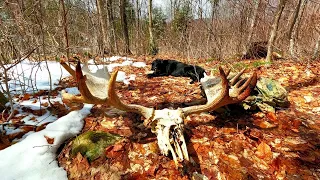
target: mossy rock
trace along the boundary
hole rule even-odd
[[[92,161],[98,158],[103,155],[104,155],[105,149],[107,147],[114,144],[122,138],[120,135],[107,133],[108,132],[98,131],[88,131],[80,135],[73,141],[71,151],[71,153],[74,157],[79,152],[84,156],[90,161]]]

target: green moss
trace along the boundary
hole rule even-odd
[[[269,62],[264,60],[257,60],[259,61],[254,61],[252,64],[253,67],[256,68],[267,65],[271,65],[272,63],[273,62]]]
[[[247,68],[250,66],[246,64],[241,62],[236,62],[238,63],[233,64],[233,68],[237,71],[239,71],[243,69],[244,68],[248,69]]]
[[[121,139],[121,136],[115,134],[111,134],[106,132],[100,131],[88,131],[80,135],[73,141],[72,145],[71,154],[74,156],[79,152],[84,156],[90,161],[92,161],[103,155],[106,147],[107,147],[114,144]]]

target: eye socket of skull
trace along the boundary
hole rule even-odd
[[[158,123],[158,120],[157,119],[153,120],[150,124],[151,130],[152,132],[156,131],[156,127]]]

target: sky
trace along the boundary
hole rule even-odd
[[[207,0],[202,0],[198,1],[192,1],[193,10],[193,14],[195,18],[198,18],[199,8],[201,8],[203,13],[202,15],[205,17],[211,15],[210,11],[211,7],[210,2]],[[156,7],[160,7],[165,13],[168,17],[170,20],[170,0],[153,0],[153,6]]]

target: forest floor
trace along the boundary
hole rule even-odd
[[[106,149],[105,156],[89,163],[80,153],[75,157],[70,154],[72,139],[66,142],[60,149],[58,157],[59,165],[67,171],[69,179],[109,179],[110,177],[124,179],[197,179],[201,178],[218,179],[320,179],[320,61],[310,63],[309,72],[306,64],[283,60],[274,61],[271,65],[265,66],[259,61],[220,62],[199,60],[196,64],[206,69],[207,73],[221,65],[236,71],[246,67],[246,74],[258,67],[258,76],[273,78],[282,84],[288,92],[288,98],[291,105],[287,108],[276,109],[276,113],[264,113],[257,111],[246,111],[240,108],[230,109],[229,114],[220,114],[215,112],[190,115],[185,120],[185,134],[190,161],[182,163],[178,169],[171,158],[161,155],[158,148],[156,136],[141,124],[143,118],[136,114],[118,111],[107,105],[96,105],[91,109],[91,113],[85,119],[85,124],[82,133],[91,130],[99,130],[119,134],[125,139]],[[147,66],[143,67],[122,66],[113,68],[123,71],[127,74],[135,74],[136,78],[128,84],[121,82],[116,83],[116,90],[120,98],[126,103],[137,104],[158,109],[184,107],[189,105],[196,101],[205,103],[205,99],[201,96],[200,83],[189,84],[190,79],[182,77],[158,77],[149,79],[145,76],[150,70],[152,58],[138,57],[135,61],[147,62]],[[76,82],[70,77],[61,82],[62,87],[74,87]],[[65,114],[69,111],[60,106],[58,112]],[[79,109],[78,104],[70,110]],[[121,63],[123,59],[115,61]]]

